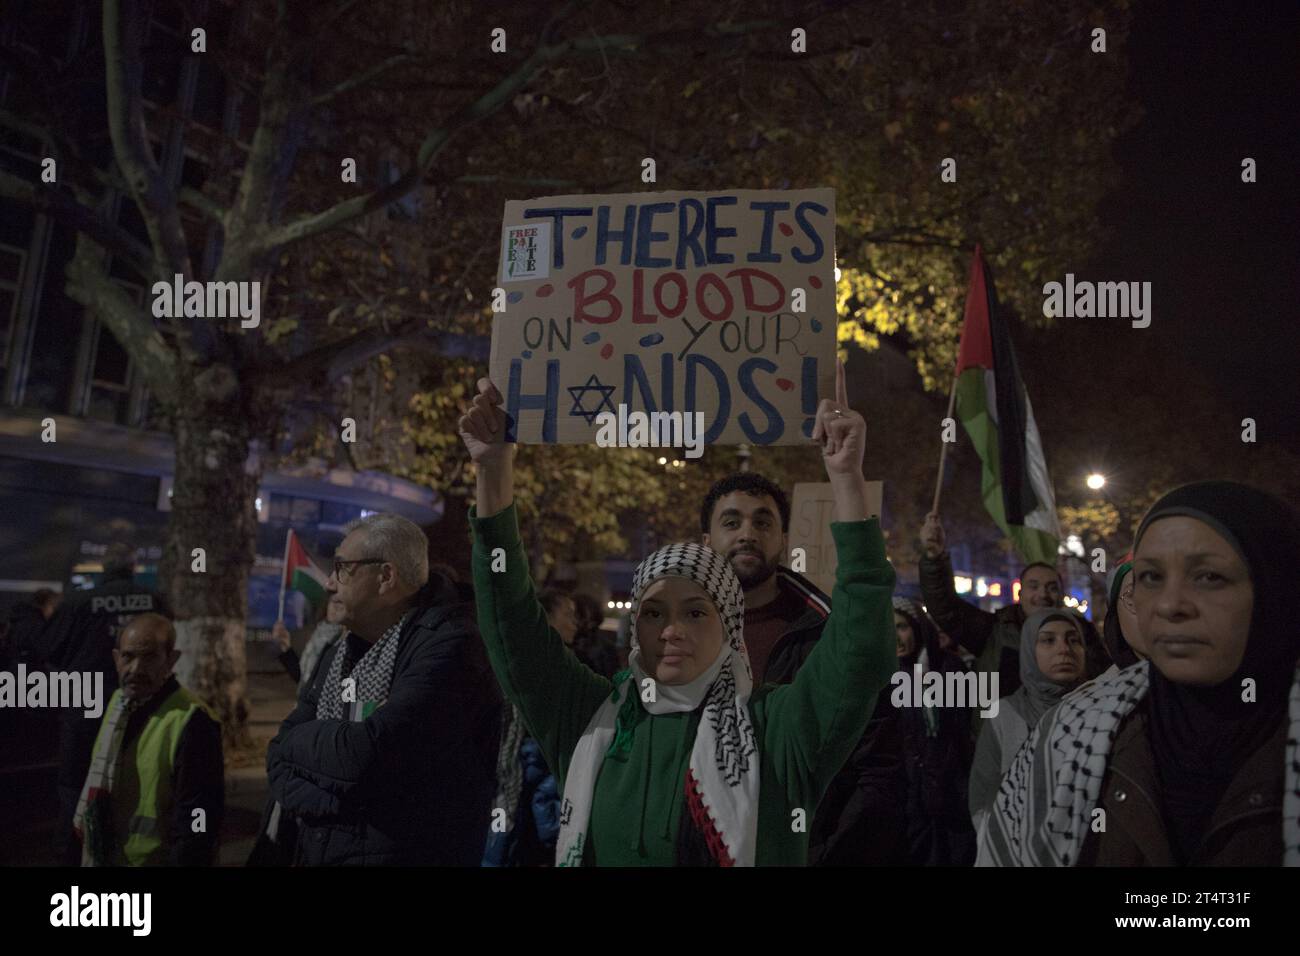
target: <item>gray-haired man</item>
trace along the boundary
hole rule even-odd
[[[313,679],[268,749],[268,773],[272,800],[297,823],[295,862],[308,865],[479,865],[491,817],[500,699],[477,634],[472,608],[462,602],[452,581],[428,569],[428,540],[416,524],[398,516],[380,513],[354,522],[336,552],[327,587],[348,633],[323,656]]]

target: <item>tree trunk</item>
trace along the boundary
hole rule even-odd
[[[176,671],[179,681],[207,703],[221,721],[227,746],[248,745],[247,729],[245,630],[249,574],[255,556],[256,526],[255,500],[260,479],[260,465],[251,447],[252,424],[233,373],[224,365],[213,365],[182,382],[175,412],[175,472],[172,505],[162,577],[174,605],[180,657]],[[198,570],[196,549],[202,549],[206,570]]]

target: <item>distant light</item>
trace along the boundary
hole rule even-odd
[[[667,457],[660,457],[658,460],[658,464],[662,466],[667,464]]]
[[[990,583],[988,586],[988,595],[995,597],[1000,597],[1002,593],[1002,587],[1000,583],[995,581]]]
[[[986,597],[989,591],[987,580],[983,577],[978,577],[975,583],[975,590],[978,597]]]
[[[1021,591],[1021,582],[1019,578],[1012,581],[1012,594],[1013,602],[1019,603]]]
[[[834,272],[835,279],[837,282],[840,281],[842,275],[842,271],[840,267],[836,266]]]
[[[958,594],[963,594],[968,593],[972,590],[973,583],[971,577],[959,576],[954,576],[954,588]]]
[[[362,508],[360,511],[360,518],[364,519],[365,518],[377,513],[378,512]]]
[[[679,459],[673,460],[673,467],[683,467],[683,462]]]
[[[1088,606],[1087,600],[1080,602],[1077,609],[1082,614],[1087,612]]]
[[[1073,608],[1079,605],[1079,600],[1072,595],[1066,595],[1061,599],[1064,606]]]
[[[261,497],[257,497],[255,500],[255,508],[259,513],[263,507],[263,501]]]
[[[1092,473],[1087,476],[1086,483],[1088,488],[1095,491],[1101,489],[1105,486],[1106,482],[1105,476],[1099,473]]]

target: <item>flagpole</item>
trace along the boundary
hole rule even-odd
[[[292,527],[286,532],[284,555],[282,566],[279,596],[279,608],[277,621],[283,621],[283,613],[286,589],[286,584],[285,579],[287,570],[292,532]]]
[[[950,443],[945,440],[941,442],[941,452],[931,512],[938,513],[947,450]],[[955,405],[955,392],[957,380],[955,375],[950,392],[947,414],[945,421],[952,418]]]

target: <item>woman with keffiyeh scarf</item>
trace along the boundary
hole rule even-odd
[[[1021,686],[1012,694],[1002,697],[998,714],[987,719],[979,735],[970,776],[969,803],[973,825],[978,829],[996,798],[1001,780],[1021,746],[1042,717],[1083,680],[1085,675],[1085,639],[1081,617],[1067,607],[1034,611],[1022,626],[1019,660]]]
[[[979,865],[1300,865],[1300,635],[1292,611],[1296,570],[1300,563],[1300,516],[1282,500],[1246,485],[1217,481],[1186,485],[1160,498],[1141,522],[1135,543],[1133,608],[1148,659],[1103,677],[1066,698],[1032,734],[1005,777],[992,814],[980,836]]]
[[[477,502],[471,514],[480,629],[499,680],[539,743],[564,787],[556,865],[804,865],[811,819],[828,782],[849,757],[896,662],[890,602],[894,581],[877,518],[867,515],[862,463],[866,423],[848,407],[842,366],[838,369],[837,400],[821,402],[812,438],[819,442],[836,501],[832,532],[838,552],[837,582],[824,635],[792,685],[754,687],[743,639],[743,591],[725,556],[691,542],[663,547],[642,562],[634,575],[630,667],[611,682],[583,667],[548,625],[530,579],[513,504],[512,445],[505,440],[507,421],[500,392],[486,378],[459,428],[477,468]]]

